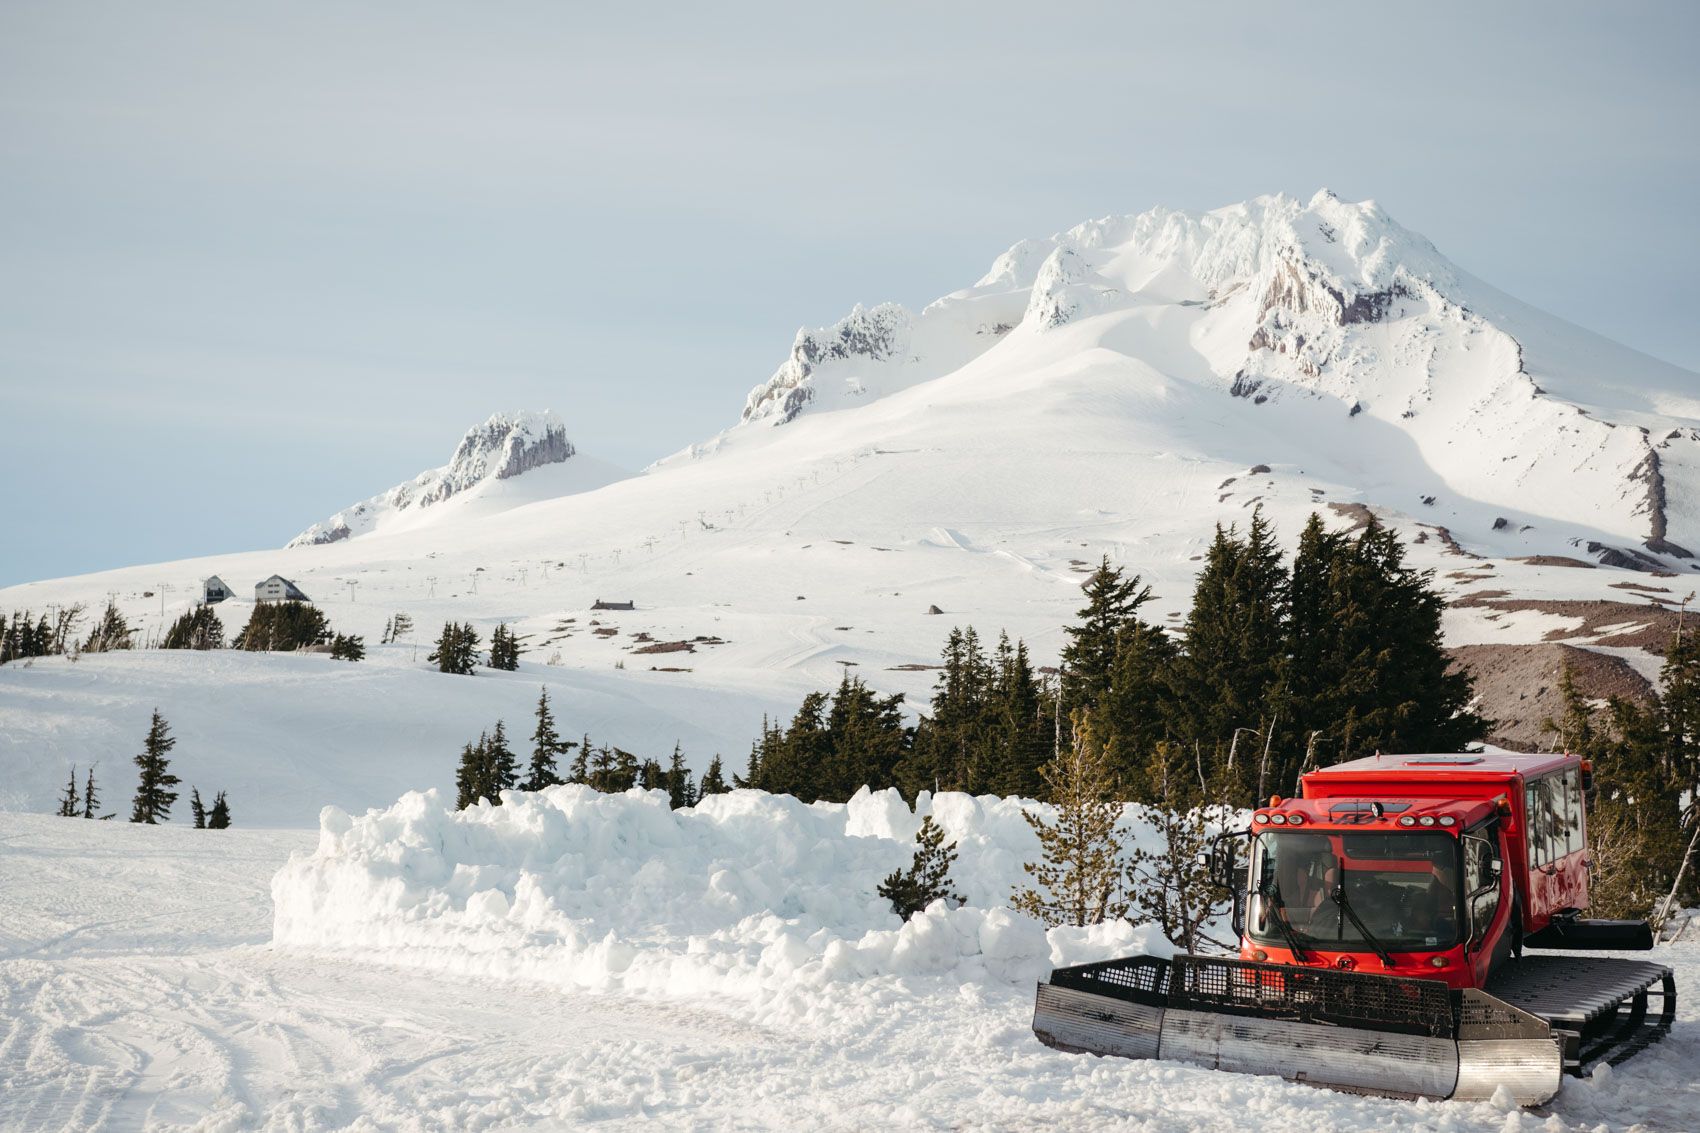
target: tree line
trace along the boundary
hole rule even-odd
[[[563,740],[546,689],[542,689],[534,711],[535,725],[523,771],[519,754],[512,749],[503,719],[463,746],[456,774],[457,810],[482,802],[501,806],[503,791],[537,791],[560,784],[582,784],[604,793],[618,793],[636,787],[665,790],[674,809],[693,806],[707,796],[729,792],[720,757],[716,755],[698,782],[686,764],[682,747],[677,743],[666,766],[653,758],[640,760],[629,751],[606,744],[596,746],[586,733],[579,742]],[[569,753],[575,753],[564,772],[559,762]]]
[[[1174,634],[1143,616],[1154,595],[1141,579],[1103,560],[1082,588],[1087,602],[1069,627],[1057,677],[1035,674],[1025,644],[1002,635],[989,652],[973,627],[953,629],[945,645],[930,705],[913,728],[903,724],[901,695],[881,696],[847,673],[834,693],[810,693],[787,726],[765,721],[739,785],[839,802],[861,787],[896,787],[912,800],[921,789],[1047,797],[1040,767],[1072,745],[1077,720],[1090,719],[1120,800],[1146,803],[1219,798],[1242,805],[1271,793],[1292,793],[1303,770],[1377,751],[1452,751],[1484,735],[1489,723],[1471,710],[1472,679],[1450,669],[1439,630],[1443,602],[1428,573],[1407,568],[1398,537],[1374,521],[1357,533],[1329,533],[1315,514],[1304,528],[1290,566],[1283,561],[1272,526],[1258,510],[1244,533],[1219,526],[1195,581],[1191,614]]]

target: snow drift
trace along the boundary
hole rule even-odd
[[[1058,964],[1146,951],[1167,955],[1171,948],[1155,930],[1126,923],[1050,930],[1004,906],[1039,844],[1020,814],[1030,802],[953,794],[921,798],[915,814],[894,791],[860,793],[847,804],[803,804],[790,797],[745,790],[710,797],[694,808],[670,811],[664,791],[604,795],[578,785],[505,795],[503,807],[480,805],[457,813],[437,791],[408,794],[390,809],[356,818],[326,807],[317,852],[294,856],[273,880],[275,946],[346,953],[388,962],[470,974],[528,978],[577,987],[682,996],[710,994],[785,1014],[826,1010],[831,985],[888,978],[1026,987]],[[930,813],[963,852],[952,874],[967,904],[951,909],[943,900],[905,924],[874,891],[883,876],[909,863],[920,815]]]

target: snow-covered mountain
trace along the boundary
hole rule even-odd
[[[858,309],[836,326],[805,332],[722,432],[627,478],[597,483],[583,454],[503,478],[497,472],[569,450],[559,422],[481,427],[448,468],[378,498],[340,524],[354,536],[0,589],[0,610],[118,602],[145,642],[190,605],[213,573],[238,592],[277,572],[299,584],[343,633],[365,634],[371,654],[355,667],[318,657],[138,652],[0,666],[0,808],[49,809],[71,761],[127,759],[155,704],[173,721],[186,782],[219,782],[261,822],[309,822],[321,805],[386,806],[405,787],[450,786],[457,747],[499,718],[523,720],[544,684],[565,727],[664,758],[676,739],[699,770],[716,751],[736,767],[765,714],[787,718],[807,691],[835,685],[847,670],[923,706],[941,645],[954,624],[1025,639],[1037,664],[1055,663],[1087,574],[1103,555],[1153,587],[1149,617],[1178,625],[1214,524],[1244,523],[1259,505],[1290,544],[1313,511],[1340,528],[1374,514],[1401,530],[1411,555],[1456,602],[1446,615],[1447,640],[1499,675],[1489,715],[1521,718],[1535,743],[1555,657],[1583,648],[1626,690],[1657,675],[1656,649],[1689,585],[1700,537],[1700,378],[1526,307],[1463,272],[1376,207],[1319,194],[1306,202],[1272,196],[1202,214],[1161,210],[1099,221],[1009,248],[980,280],[913,313],[891,304]],[[514,627],[527,650],[518,673],[444,677],[424,661],[436,629],[448,620]],[[386,623],[404,611],[417,628],[408,640],[379,645]],[[230,633],[246,620],[245,601],[216,607]],[[326,758],[295,759],[306,726]],[[592,610],[597,598],[635,608]]]
[[[1350,203],[1323,190],[1306,203],[1276,195],[1198,215],[1164,209],[1088,222],[1057,236],[1015,244],[974,286],[945,296],[915,315],[894,303],[855,311],[832,327],[800,331],[785,363],[746,399],[742,424],[785,426],[802,414],[866,403],[973,366],[982,375],[1015,366],[1032,375],[1043,361],[1102,366],[1118,354],[1175,381],[1260,405],[1299,400],[1341,419],[1306,438],[1320,457],[1357,447],[1367,435],[1409,473],[1407,490],[1376,501],[1405,509],[1445,494],[1523,514],[1516,526],[1536,517],[1595,527],[1597,535],[1572,536],[1586,556],[1651,568],[1688,559],[1700,540],[1694,488],[1700,487],[1700,379],[1535,313],[1455,268],[1425,239],[1401,227],[1371,202]],[[1235,425],[1248,433],[1291,423],[1245,417]]]
[[[343,510],[297,535],[288,546],[332,543],[379,530],[409,527],[426,518],[441,519],[447,510],[439,506],[452,499],[460,510],[476,499],[478,514],[488,514],[532,501],[596,488],[622,477],[617,469],[577,453],[560,418],[551,411],[523,411],[515,413],[498,413],[465,432],[448,463]],[[560,464],[568,466],[567,474],[531,475],[522,491],[507,483],[524,474]]]

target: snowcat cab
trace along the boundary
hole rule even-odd
[[[1574,756],[1501,753],[1359,759],[1303,776],[1299,800],[1273,799],[1253,812],[1247,829],[1218,837],[1210,862],[1214,882],[1232,893],[1232,923],[1240,942],[1238,959],[1181,955],[1165,962],[1145,956],[1058,969],[1038,989],[1033,1028],[1042,1041],[1063,1050],[1192,1061],[1219,1069],[1269,1074],[1350,1091],[1401,1097],[1488,1098],[1503,1084],[1522,1105],[1540,1104],[1558,1092],[1563,1072],[1580,1074],[1601,1061],[1620,1062],[1664,1035],[1675,1016],[1675,982],[1668,967],[1633,960],[1523,955],[1523,949],[1651,949],[1652,933],[1644,922],[1583,920],[1589,897],[1584,801],[1591,788],[1588,764]]]

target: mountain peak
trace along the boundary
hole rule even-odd
[[[495,414],[466,431],[446,465],[425,472],[374,497],[350,507],[302,532],[289,543],[289,547],[330,543],[361,535],[401,515],[417,516],[420,512],[458,496],[463,497],[483,486],[510,479],[546,465],[564,463],[575,456],[576,450],[567,437],[564,422],[553,412],[530,410]]]

